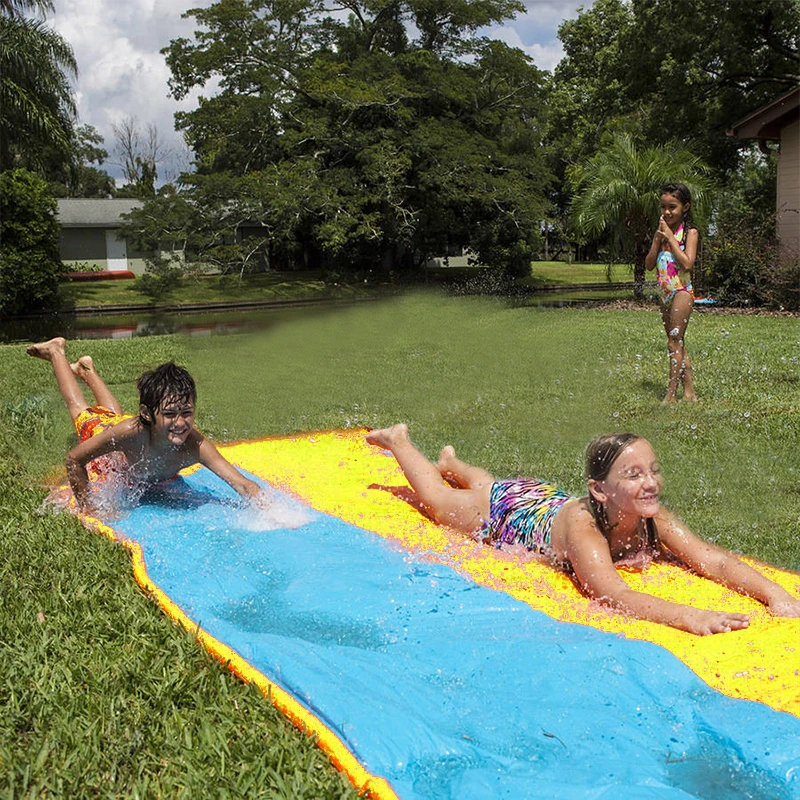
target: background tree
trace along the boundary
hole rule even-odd
[[[119,196],[126,196],[146,199],[155,195],[155,183],[158,177],[158,166],[168,155],[168,150],[160,141],[157,126],[148,122],[143,129],[136,117],[126,117],[112,127],[116,139],[115,154],[122,169],[126,183],[119,192]]]
[[[800,4],[795,0],[695,0],[689,4],[678,0],[595,0],[593,6],[558,28],[566,55],[555,69],[549,111],[553,169],[558,178],[552,200],[558,216],[567,221],[570,208],[568,169],[592,156],[610,136],[626,135],[650,148],[679,141],[711,168],[710,174],[724,197],[729,179],[735,184],[741,159],[750,151],[750,145],[726,134],[732,123],[796,85],[800,60]],[[761,207],[775,192],[762,184],[765,194],[756,201]]]
[[[660,213],[659,190],[668,181],[678,181],[687,185],[693,197],[692,214],[699,228],[707,218],[710,198],[710,185],[706,177],[708,169],[700,160],[678,145],[638,149],[629,135],[619,135],[572,172],[575,195],[573,212],[576,229],[583,235],[606,238],[611,256],[634,264],[635,297],[642,299],[645,274],[645,260]]]
[[[267,230],[278,257],[300,264],[321,264],[331,269],[382,268],[387,271],[414,269],[455,244],[471,248],[482,261],[509,270],[526,270],[539,235],[539,224],[547,206],[542,190],[549,180],[541,150],[544,77],[520,51],[475,37],[477,28],[503,20],[524,8],[517,0],[451,0],[445,4],[416,0],[339,3],[349,18],[330,17],[316,0],[292,4],[262,0],[224,0],[188,13],[201,25],[193,41],[176,39],[165,52],[172,74],[171,89],[177,99],[214,78],[220,83],[215,97],[201,98],[197,110],[179,114],[176,121],[196,155],[197,174],[189,177],[194,201],[219,218],[239,205],[238,215]]]
[[[45,26],[42,21],[24,16],[30,12],[44,13],[54,9],[51,0],[3,0],[0,6],[0,170],[16,166],[25,166],[40,170],[43,166],[43,154],[56,150],[66,162],[70,159],[75,111],[70,82],[78,73],[73,51],[60,35]]]
[[[794,0],[694,0],[690,4],[677,0],[597,0],[592,7],[558,28],[566,55],[554,72],[553,127],[574,162],[592,154],[600,143],[603,131],[624,129],[639,136],[650,145],[666,144],[669,140],[691,141],[694,150],[721,178],[737,166],[739,153],[749,145],[726,134],[732,123],[796,86],[800,67],[800,4]]]
[[[0,173],[0,314],[9,315],[33,311],[51,310],[57,306],[59,281],[65,271],[60,259],[58,246],[60,227],[56,219],[56,201],[49,193],[47,183],[34,173],[24,169],[15,169]]]
[[[115,197],[116,185],[113,177],[101,168],[108,157],[108,153],[103,146],[103,138],[94,126],[82,125],[75,129],[73,138],[72,157],[69,162],[64,162],[56,152],[50,160],[46,172],[50,179],[50,188],[55,197],[107,198]]]

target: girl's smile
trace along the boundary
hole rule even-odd
[[[638,439],[632,443],[618,456],[606,478],[599,482],[601,489],[607,496],[607,501],[613,514],[617,516],[653,517],[658,513],[660,506],[660,494],[663,481],[658,461],[649,443],[643,439]]]
[[[690,204],[683,204],[673,195],[666,194],[661,196],[660,206],[662,216],[669,227],[674,230],[680,223],[688,210]]]

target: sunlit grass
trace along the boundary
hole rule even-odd
[[[293,300],[298,299],[342,298],[358,297],[372,293],[376,290],[359,284],[345,285],[334,285],[324,282],[318,273],[272,273],[226,276],[212,275],[182,278],[159,299],[158,303],[175,305],[201,303]],[[63,308],[73,308],[151,303],[152,299],[142,291],[138,279],[69,282],[63,283],[60,288]]]
[[[69,343],[69,357],[90,353],[126,409],[136,409],[135,380],[143,370],[171,357],[189,367],[199,383],[198,426],[218,440],[253,438],[296,431],[409,422],[414,440],[432,457],[449,442],[467,459],[502,475],[528,474],[553,479],[572,492],[582,492],[583,449],[590,438],[601,431],[629,429],[649,437],[662,459],[666,480],[665,502],[700,533],[730,547],[788,567],[800,568],[800,332],[796,319],[694,314],[688,335],[700,404],[661,405],[667,370],[665,339],[658,312],[523,308],[498,300],[415,295],[289,319],[264,332],[189,340],[177,336]],[[24,355],[24,346],[0,346],[0,640],[3,660],[0,729],[0,791],[11,797],[230,797],[313,798],[355,796],[322,755],[251,690],[205,655],[189,636],[171,624],[134,584],[127,554],[65,515],[40,515],[44,491],[35,487],[58,471],[74,436],[47,364]]]
[[[531,266],[531,278],[519,281],[524,284],[539,285],[594,283],[605,283],[610,278],[612,282],[625,282],[633,280],[632,270],[629,264],[617,264],[610,266],[600,263],[569,263],[557,261],[534,261]]]

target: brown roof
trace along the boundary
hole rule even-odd
[[[734,124],[727,134],[742,139],[752,139],[780,141],[782,130],[800,117],[800,86],[798,86]]]

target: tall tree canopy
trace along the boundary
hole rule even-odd
[[[795,86],[800,72],[800,2],[789,0],[596,0],[593,6],[558,29],[566,55],[555,70],[554,127],[568,155],[576,161],[591,155],[601,144],[601,134],[610,128],[635,133],[651,147],[677,139],[689,144],[717,173],[726,173],[737,166],[739,150],[747,146],[726,134],[732,123]]]
[[[299,258],[320,257],[328,264],[382,265],[387,269],[409,269],[454,244],[470,247],[482,261],[513,270],[527,268],[545,206],[542,190],[549,178],[541,153],[544,77],[520,51],[475,36],[478,28],[508,18],[525,7],[515,0],[341,0],[333,11],[320,0],[287,3],[276,0],[220,0],[209,7],[188,12],[200,24],[193,41],[177,39],[165,50],[172,73],[171,89],[176,99],[208,83],[219,88],[214,96],[200,99],[198,109],[176,117],[196,155],[197,174],[192,177],[194,201],[267,227],[274,245]]]
[[[77,67],[72,50],[62,37],[38,19],[30,18],[25,14],[52,11],[52,0],[1,0],[0,5],[0,170],[16,165],[43,168],[43,156],[57,150],[67,161],[71,156],[75,110],[70,81],[77,73]]]

